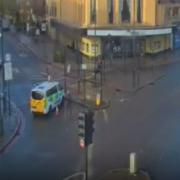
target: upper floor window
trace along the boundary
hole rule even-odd
[[[141,14],[142,10],[142,1],[141,0],[137,0],[137,22],[140,23],[141,23],[141,18],[142,12]]]
[[[57,12],[56,3],[54,2],[52,2],[50,12],[50,16],[56,17],[57,16]]]
[[[130,4],[131,0],[120,0],[120,11],[121,15],[120,13],[121,17],[121,21],[124,22],[128,22],[129,24],[130,20]]]
[[[172,16],[178,16],[179,14],[179,8],[178,7],[174,7],[172,10]]]
[[[96,0],[91,0],[90,3],[91,1],[90,8],[90,17],[91,23],[96,23]]]
[[[179,17],[180,13],[180,11],[179,7],[169,7],[167,8],[166,9],[166,17],[169,18],[175,18]]]
[[[114,0],[107,0],[108,10],[108,21],[109,23],[113,23],[114,15]]]

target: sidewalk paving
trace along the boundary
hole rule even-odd
[[[0,156],[4,154],[15,140],[18,136],[20,132],[22,125],[22,118],[21,114],[16,106],[12,103],[11,106],[11,114],[8,113],[10,112],[6,112],[4,115],[3,125],[4,129],[4,133],[2,137],[0,137]]]

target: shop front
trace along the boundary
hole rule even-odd
[[[101,39],[102,55],[103,57],[107,57],[116,58],[126,56],[130,56],[134,55],[134,53],[141,56],[145,54],[152,54],[164,51],[172,48],[172,43],[171,45],[172,39],[172,28],[155,28],[149,29],[145,28],[147,29],[127,29],[129,30],[121,29],[115,29],[111,30],[105,29],[95,29],[97,30],[92,29],[88,29],[87,32],[87,36],[97,38],[97,37]]]
[[[116,36],[118,37],[111,37],[111,39],[109,40],[106,38],[102,39],[102,50],[103,54],[105,57],[109,57],[109,53],[110,54],[112,58],[117,58],[130,57],[134,55],[139,56],[144,54],[144,37],[120,37]]]

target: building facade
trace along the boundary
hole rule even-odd
[[[36,21],[39,20],[44,19],[46,15],[46,0],[18,0],[17,3],[18,8],[21,13],[22,11],[22,14],[26,14],[26,16],[31,16],[33,14],[34,18],[35,16]],[[29,19],[29,17],[28,17],[26,21],[30,20]]]
[[[67,0],[46,0],[46,14],[49,24],[49,31],[52,37],[57,39],[66,45],[79,49],[84,55],[92,57],[102,55],[110,52],[115,56],[121,56],[123,48],[127,52],[125,53],[130,54],[134,52],[133,48],[141,54],[155,53],[170,49],[180,47],[180,31],[178,27],[180,23],[180,0]]]

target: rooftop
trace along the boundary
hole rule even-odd
[[[53,87],[59,84],[58,82],[54,81],[46,81],[42,83],[33,88],[32,91],[37,91],[44,92]]]

